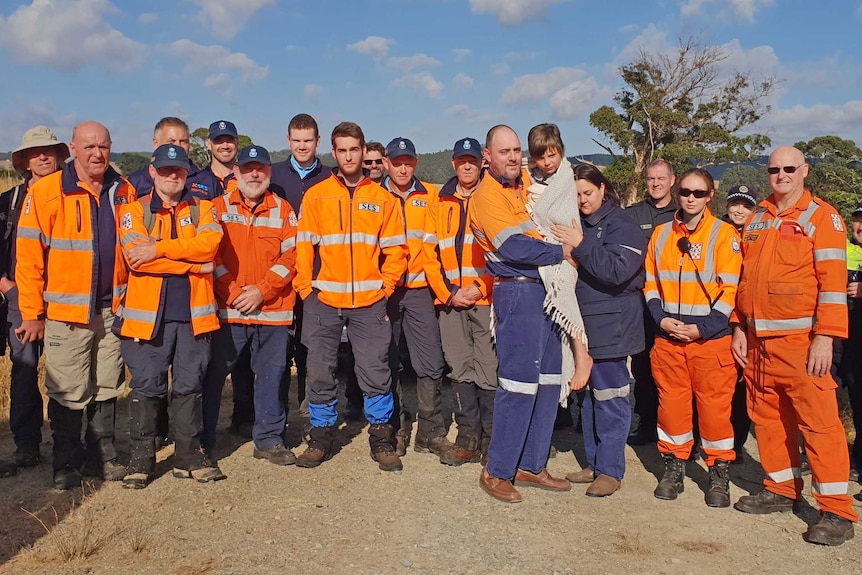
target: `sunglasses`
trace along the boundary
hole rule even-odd
[[[795,166],[785,166],[781,167],[773,166],[768,167],[767,170],[768,174],[772,175],[776,175],[783,169],[784,173],[789,174],[793,174],[796,170],[805,165],[805,163]]]
[[[684,188],[680,188],[678,193],[680,197],[688,197],[692,195],[698,199],[702,199],[708,197],[710,193],[709,190],[692,189]]]
[[[378,165],[382,165],[384,160],[380,159],[376,159],[372,160],[368,159],[369,160],[364,160],[363,162],[365,166],[371,166],[375,164]]]

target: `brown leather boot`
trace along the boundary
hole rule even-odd
[[[596,478],[589,486],[585,494],[590,497],[603,497],[610,496],[619,489],[621,485],[620,481],[608,475],[600,474]]]
[[[516,503],[522,501],[522,497],[516,488],[508,481],[492,476],[483,467],[479,480],[481,488],[488,494],[498,500],[508,503]]]

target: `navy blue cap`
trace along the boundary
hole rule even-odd
[[[173,144],[163,144],[155,149],[151,158],[151,164],[154,168],[171,167],[178,167],[190,171],[190,163],[187,153],[184,148]]]
[[[851,215],[853,216],[857,216],[862,215],[862,204],[860,204],[856,206]]]
[[[386,147],[386,157],[392,159],[401,156],[409,156],[413,158],[417,158],[415,147],[411,140],[401,137],[392,139]]]
[[[214,140],[219,137],[225,135],[229,136],[235,139],[238,139],[238,133],[234,123],[227,121],[221,120],[212,123],[209,127],[208,134],[208,140]]]
[[[480,143],[476,139],[467,137],[469,138],[463,138],[457,141],[454,145],[452,159],[454,159],[465,156],[470,156],[481,160],[483,156]]]
[[[271,161],[269,153],[263,146],[251,145],[243,148],[238,152],[237,165],[241,166],[246,164],[254,162],[266,165],[271,165]]]
[[[743,200],[749,203],[753,206],[757,206],[757,195],[755,190],[744,185],[738,185],[740,186],[735,186],[730,189],[727,196],[727,203],[731,202],[735,200]]]

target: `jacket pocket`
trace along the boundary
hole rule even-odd
[[[781,282],[777,281],[767,283],[768,311],[767,315],[768,319],[790,319],[809,316],[812,314],[810,297],[806,297],[804,287],[801,282]]]
[[[589,350],[592,352],[620,346],[623,340],[622,319],[622,311],[620,303],[614,300],[604,300],[590,303],[581,307],[581,312],[584,320],[586,332],[589,342]]]

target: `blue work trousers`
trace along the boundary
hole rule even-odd
[[[43,399],[38,386],[38,373],[37,368],[43,342],[31,343],[22,343],[13,332],[23,324],[18,302],[18,289],[16,285],[6,293],[7,303],[8,342],[10,351],[11,367],[9,424],[16,446],[24,446],[37,447],[41,442],[41,430],[43,422]]]
[[[287,354],[289,343],[289,325],[271,325],[225,324],[213,336],[213,356],[205,379],[203,401],[204,432],[202,438],[202,446],[211,449],[215,442],[215,435],[223,387],[227,376],[235,366],[242,353],[247,350],[250,357],[250,364],[253,375],[253,399],[255,416],[252,434],[255,447],[260,450],[270,449],[281,442],[286,422],[286,414],[279,396],[279,388],[287,366]]]
[[[597,476],[603,474],[622,481],[625,471],[625,448],[631,420],[629,373],[626,364],[626,358],[594,360],[589,382],[582,409],[582,424],[587,463]]]
[[[557,408],[560,396],[561,362],[560,336],[553,322],[543,311],[545,289],[541,284],[514,282],[495,283],[493,307],[496,321],[497,354],[499,361],[498,379],[499,385],[495,395],[492,436],[488,454],[487,472],[500,479],[512,480],[519,468],[538,474],[546,467]]]

